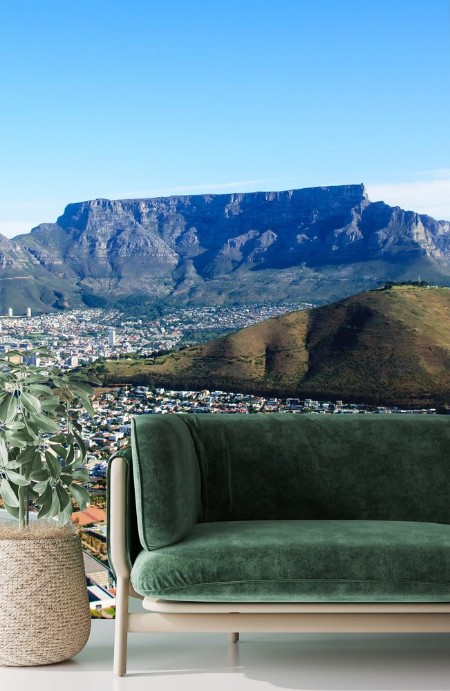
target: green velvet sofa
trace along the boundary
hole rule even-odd
[[[241,631],[450,631],[450,417],[407,415],[223,415],[141,415],[133,419],[131,447],[115,455],[109,464],[108,495],[109,557],[117,578],[115,674],[125,674],[128,631],[224,631],[236,642]],[[128,610],[128,595],[142,598],[145,612],[131,615]]]

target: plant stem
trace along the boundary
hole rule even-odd
[[[19,486],[18,492],[19,508],[19,528],[24,529],[26,525],[26,516],[27,512],[26,499],[26,487]]]
[[[26,503],[26,517],[25,515],[26,521],[26,526],[30,525],[29,524],[29,488],[28,486],[24,489],[26,489],[26,495],[25,499]]]

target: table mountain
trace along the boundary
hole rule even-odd
[[[369,291],[314,309],[293,312],[258,323],[203,345],[189,348],[153,359],[132,361],[132,367],[121,361],[109,361],[105,382],[144,384],[182,389],[218,389],[286,396],[293,396],[387,404],[435,405],[448,403],[450,395],[450,289],[400,286]]]
[[[97,199],[68,205],[55,224],[43,224],[14,239],[17,256],[37,284],[34,307],[39,309],[87,304],[111,304],[122,298],[123,303],[167,300],[187,304],[245,303],[294,299],[322,302],[348,295],[388,280],[424,279],[433,282],[450,283],[450,223],[378,202],[370,203],[364,185],[344,185],[276,192],[178,196],[163,198],[118,200]],[[9,272],[20,277],[22,269],[10,267]]]

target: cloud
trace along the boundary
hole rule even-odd
[[[450,220],[450,169],[421,172],[423,178],[415,181],[395,183],[378,183],[366,185],[371,201],[383,201],[391,205],[429,215],[437,219]]]

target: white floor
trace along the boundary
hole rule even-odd
[[[109,689],[113,691],[175,691],[244,691],[256,689],[293,689],[323,691],[407,691],[450,690],[450,634],[368,635],[316,634],[312,635],[244,634],[237,645],[228,645],[226,635],[212,634],[130,634],[128,677],[118,679],[112,676],[113,621],[93,621],[91,637],[87,647],[74,659],[60,665],[29,668],[0,668],[0,689],[15,691],[103,691]]]

